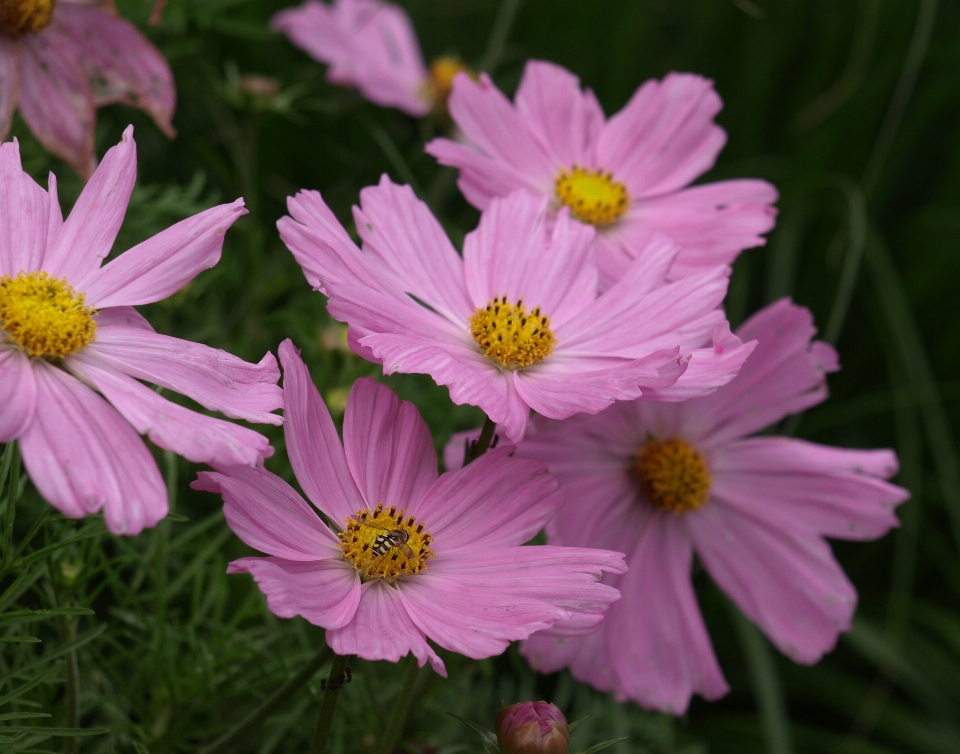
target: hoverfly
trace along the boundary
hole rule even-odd
[[[372,556],[379,557],[387,554],[391,549],[396,548],[406,557],[410,560],[415,560],[415,554],[407,544],[410,534],[404,529],[393,529],[355,515],[350,518],[362,526],[367,526],[382,531],[377,536],[372,547]]]

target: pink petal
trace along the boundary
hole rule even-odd
[[[5,38],[0,40],[0,141],[5,140],[9,135],[17,105],[21,78],[20,67],[20,53],[16,42]]]
[[[33,422],[20,439],[24,465],[39,493],[66,516],[77,518],[103,510],[107,526],[113,534],[137,535],[145,528],[154,526],[168,511],[167,493],[155,461],[133,428],[105,401],[66,372],[37,359],[33,364],[38,390],[36,411]]]
[[[280,345],[279,352],[284,374],[284,433],[288,455],[296,477],[306,496],[331,519],[341,526],[352,515],[367,506],[350,472],[344,450],[329,412],[291,340],[287,339]]]
[[[551,194],[555,176],[561,166],[529,128],[523,116],[495,86],[486,74],[482,74],[478,83],[465,74],[457,74],[448,104],[450,114],[467,141],[465,145],[445,139],[435,139],[424,148],[442,164],[462,169],[458,184],[469,202],[484,210],[492,198],[505,195],[517,189],[527,189],[539,194]],[[475,177],[472,171],[462,170],[467,159],[475,167],[484,166]],[[491,185],[497,188],[492,194],[488,189]],[[482,159],[469,159],[478,153]]]
[[[131,306],[122,306],[98,310],[96,317],[98,325],[98,333],[100,328],[108,328],[116,326],[123,326],[145,330],[151,333],[156,332],[150,323]]]
[[[627,184],[631,196],[635,198],[655,196],[683,188],[711,167],[726,140],[725,133],[712,120],[723,106],[710,81],[696,75],[671,73],[661,81],[651,80],[642,85],[623,109],[609,119],[602,131],[597,148],[597,162]]]
[[[551,637],[535,634],[523,642],[520,647],[520,652],[528,661],[533,669],[542,674],[550,674],[568,667],[576,680],[587,683],[600,691],[608,692],[616,690],[616,681],[606,647],[606,633],[602,628],[590,635],[573,637]]]
[[[465,236],[463,271],[472,304],[466,314],[471,315],[475,308],[485,307],[495,297],[505,295],[511,303],[523,298],[528,312],[539,306],[550,319],[551,327],[555,330],[576,316],[595,300],[597,283],[591,245],[595,234],[593,228],[574,221],[564,211],[552,223],[548,221],[548,199],[520,190],[503,199],[494,199],[482,215],[477,229]]]
[[[220,259],[225,231],[240,217],[247,213],[242,198],[230,204],[219,205],[178,223],[123,253],[99,270],[86,289],[88,301],[99,308],[153,303],[173,295],[203,270],[213,267]]]
[[[409,186],[398,186],[383,174],[378,186],[361,190],[361,208],[354,208],[354,218],[365,252],[375,256],[389,268],[398,286],[452,321],[463,324],[475,308],[470,302],[463,284],[463,262],[442,228],[425,203],[417,199]]]
[[[528,60],[514,99],[517,111],[521,113],[527,126],[564,166],[568,167],[575,164],[585,167],[595,167],[594,145],[604,123],[604,114],[592,91],[581,92],[579,78],[562,67],[545,61]]]
[[[90,178],[96,167],[93,145],[96,112],[91,89],[79,65],[65,50],[57,28],[51,26],[38,33],[24,36],[19,42],[21,49],[21,79],[19,109],[21,115],[33,134],[48,151],[68,163],[84,179]]]
[[[409,19],[400,7],[371,0],[337,0],[332,7],[314,0],[309,0],[298,8],[289,8],[275,15],[271,21],[271,27],[288,35],[291,41],[317,60],[329,64],[328,78],[336,83],[358,87],[365,97],[382,106],[396,107],[415,117],[427,115],[431,104],[419,93],[427,75],[415,34]]]
[[[763,520],[772,514],[786,526],[801,524],[822,535],[842,539],[865,540],[879,538],[899,524],[893,509],[909,497],[909,491],[883,481],[896,473],[898,467],[895,454],[888,450],[854,450],[828,447],[790,438],[758,437],[723,444],[714,450],[711,460],[714,496],[741,512]]]
[[[616,659],[614,666],[619,691],[642,706],[678,715],[686,711],[692,694],[696,692],[710,700],[721,697],[729,690],[716,659],[696,601],[691,581],[692,547],[682,519],[671,514],[657,514],[648,524],[628,561],[630,571],[616,583],[624,597],[611,609],[603,629],[606,635],[608,656]]]
[[[362,585],[360,602],[353,621],[344,627],[327,631],[326,641],[332,650],[341,655],[355,654],[364,659],[397,662],[409,652],[413,653],[421,667],[429,660],[434,670],[443,677],[447,675],[443,662],[426,641],[424,635],[411,620],[398,590],[378,579]]]
[[[257,550],[288,560],[308,562],[331,558],[343,560],[339,541],[310,506],[287,482],[264,469],[235,466],[216,472],[202,471],[191,485],[193,489],[223,494],[224,512],[228,525],[241,540]]]
[[[108,325],[101,322],[97,331],[97,338],[88,348],[100,358],[102,363],[138,379],[145,380],[188,396],[207,408],[219,411],[230,417],[261,423],[282,424],[282,417],[268,412],[282,407],[282,391],[277,385],[279,370],[274,356],[268,352],[258,364],[248,363],[229,353],[200,344],[147,331],[135,326]]]
[[[548,474],[544,466],[534,461],[509,458],[507,448],[497,448],[488,452],[462,469],[443,474],[410,513],[423,522],[433,536],[435,550],[439,555],[470,545],[492,547],[522,544],[532,538],[563,504],[556,480]]]
[[[38,270],[46,247],[51,200],[47,193],[22,170],[18,143],[14,141],[0,144],[0,274],[15,276],[20,272]]]
[[[34,418],[37,400],[37,386],[30,359],[18,348],[4,344],[0,348],[0,404],[4,407],[0,415],[0,443],[7,443],[18,438],[28,429]]]
[[[745,341],[756,339],[759,343],[741,369],[737,378],[713,394],[685,406],[684,431],[692,438],[713,445],[763,429],[789,414],[801,411],[824,400],[827,392],[825,374],[837,369],[836,354],[829,345],[810,342],[815,332],[810,311],[782,298],[756,313],[738,329],[737,336]]]
[[[257,465],[274,453],[266,437],[248,428],[197,413],[169,401],[136,380],[101,363],[94,352],[86,352],[68,358],[67,366],[71,372],[95,388],[131,423],[138,433],[147,435],[154,444],[183,456],[194,463],[207,463],[213,465]]]
[[[744,343],[736,336],[731,333],[728,321],[715,324],[712,347],[697,349],[688,352],[689,359],[686,370],[674,384],[666,388],[645,390],[642,400],[657,401],[682,401],[707,394],[728,383],[734,379],[757,345],[756,341]]]
[[[763,630],[780,651],[800,663],[813,664],[835,645],[839,633],[850,629],[857,598],[855,589],[847,579],[824,540],[805,526],[797,526],[781,515],[747,515],[716,500],[686,517],[697,553],[710,575],[747,616]]]
[[[136,145],[133,138],[133,126],[127,126],[120,143],[107,151],[102,162],[83,190],[66,221],[50,241],[44,260],[44,269],[57,276],[65,276],[77,291],[84,291],[99,271],[100,263],[110,252],[122,223],[136,179]]]
[[[774,186],[762,180],[731,180],[691,187],[681,191],[642,199],[617,230],[622,237],[660,232],[674,239],[682,249],[670,273],[672,278],[676,279],[711,266],[732,263],[743,249],[764,245],[766,240],[762,235],[774,227],[777,211],[773,204],[779,197]]]
[[[122,103],[142,109],[152,117],[157,125],[171,139],[175,134],[171,121],[176,104],[176,95],[172,73],[164,57],[130,22],[100,7],[68,2],[57,4],[54,21],[66,50],[77,62],[91,85],[97,107],[113,103]]]
[[[292,618],[298,614],[311,623],[327,629],[343,628],[354,619],[361,596],[360,581],[354,569],[341,558],[306,562],[273,557],[248,557],[230,562],[228,573],[250,573],[266,596],[269,610],[280,618]]]
[[[363,378],[354,382],[346,407],[343,429],[346,458],[351,473],[369,508],[374,508],[379,504],[406,509],[414,508],[438,478],[438,463],[430,432],[415,406],[407,401],[402,401],[386,386],[377,384],[372,378]]]

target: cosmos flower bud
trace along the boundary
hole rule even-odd
[[[498,742],[502,754],[567,754],[569,746],[569,733],[567,721],[558,708],[551,704],[542,701],[534,702],[527,701],[505,707],[498,714],[495,721]]]

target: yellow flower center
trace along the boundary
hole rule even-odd
[[[614,180],[611,173],[598,170],[588,170],[575,165],[571,170],[561,169],[555,179],[555,191],[560,202],[569,207],[573,216],[582,222],[594,225],[605,225],[613,223],[626,211],[629,201],[628,193],[624,184]]]
[[[649,439],[640,450],[635,461],[635,471],[645,496],[659,510],[678,514],[691,512],[701,507],[707,502],[711,483],[708,467],[702,455],[684,440],[675,438],[661,440]]]
[[[97,324],[94,318],[96,310],[84,304],[84,295],[76,293],[66,280],[52,277],[43,271],[19,273],[16,277],[4,276],[0,279],[0,325],[9,339],[28,355],[35,357],[60,358],[77,353],[95,339]]]
[[[437,111],[443,114],[447,113],[447,101],[451,93],[454,79],[459,72],[464,71],[473,79],[477,80],[477,74],[456,57],[442,56],[433,60],[429,69],[428,79],[425,86],[425,92],[427,97]]]
[[[417,574],[427,569],[427,560],[436,556],[430,547],[432,539],[429,531],[425,531],[423,523],[394,506],[387,509],[381,504],[373,511],[363,509],[349,519],[345,529],[338,533],[345,558],[359,573],[362,580],[367,581],[378,578],[394,580],[402,576]]]
[[[555,346],[556,340],[549,326],[549,319],[537,306],[528,315],[521,298],[515,304],[509,303],[505,294],[501,298],[496,297],[483,308],[477,308],[469,320],[471,333],[485,356],[496,361],[503,367],[510,369],[526,367],[539,363],[549,356]]]
[[[15,37],[28,33],[38,32],[47,26],[51,21],[56,0],[0,0],[0,31]]]

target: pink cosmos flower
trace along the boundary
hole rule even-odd
[[[617,400],[635,399],[645,392],[660,399],[678,399],[710,391],[731,379],[753,346],[730,335],[721,306],[729,271],[719,265],[671,284],[664,279],[678,249],[665,238],[654,238],[643,256],[630,265],[620,281],[598,296],[592,248],[594,229],[572,220],[564,210],[548,223],[547,199],[523,192],[490,203],[476,230],[466,236],[461,258],[428,208],[405,186],[397,186],[384,176],[379,186],[364,189],[354,219],[364,246],[359,250],[316,192],[304,191],[287,201],[290,214],[278,223],[281,237],[302,267],[309,282],[328,296],[331,316],[350,325],[350,341],[359,354],[383,364],[385,372],[425,373],[449,388],[452,401],[477,405],[516,442],[524,435],[530,409],[559,420],[580,412],[596,413]],[[714,347],[701,348],[714,335]]]
[[[281,417],[268,413],[282,405],[276,361],[269,352],[256,366],[216,349],[156,333],[132,307],[165,299],[219,259],[225,231],[245,212],[242,199],[210,209],[177,224],[102,265],[114,243],[136,179],[136,149],[130,126],[119,144],[108,151],[65,222],[62,217],[53,173],[46,192],[22,171],[17,141],[0,145],[0,406],[0,443],[19,439],[24,465],[39,493],[65,515],[76,518],[103,510],[108,528],[116,534],[136,534],[165,517],[168,507],[166,490],[154,458],[138,434],[195,462],[256,465],[273,452],[266,438],[250,429],[190,411],[165,399],[139,381],[144,380],[183,394],[210,409],[254,422],[281,424]]]
[[[358,88],[367,99],[382,106],[396,108],[414,117],[423,117],[435,109],[444,112],[455,74],[469,69],[457,59],[443,56],[435,59],[428,70],[424,62],[414,29],[405,11],[396,5],[375,0],[335,0],[332,5],[316,0],[307,0],[300,7],[285,9],[271,19],[271,28],[287,35],[291,41],[315,59],[328,65],[327,79],[333,83]]]
[[[95,169],[94,138],[96,107],[120,102],[145,110],[168,137],[175,135],[171,123],[176,97],[172,74],[165,59],[130,22],[118,17],[110,4],[92,0],[4,0],[0,7],[0,141],[8,135],[16,108],[36,138],[49,151],[72,166],[86,181]]]
[[[883,481],[898,471],[893,451],[837,449],[787,437],[747,436],[826,398],[825,373],[838,369],[835,351],[826,343],[810,341],[815,332],[809,311],[782,299],[756,314],[737,331],[741,338],[757,338],[759,344],[734,381],[711,395],[677,404],[619,403],[601,414],[556,423],[536,422],[517,454],[544,461],[559,480],[567,503],[547,529],[549,543],[614,549],[627,553],[628,575],[608,579],[623,594],[597,634],[579,639],[531,638],[521,651],[543,673],[568,667],[576,678],[647,707],[682,714],[694,692],[713,700],[728,691],[696,602],[690,574],[694,551],[716,583],[783,653],[800,663],[812,664],[833,647],[840,632],[849,630],[857,596],[823,537],[853,540],[873,540],[899,524],[892,509],[908,497],[907,491]]]
[[[554,207],[569,206],[574,217],[597,228],[597,253],[603,287],[619,279],[657,231],[671,237],[682,249],[670,273],[675,278],[733,261],[742,249],[766,243],[760,234],[774,227],[776,189],[761,180],[734,180],[689,187],[690,183],[712,166],[726,139],[724,131],[712,121],[722,104],[710,81],[696,75],[671,73],[661,81],[646,81],[622,110],[607,120],[592,91],[581,91],[578,78],[562,67],[542,61],[528,61],[513,104],[484,75],[477,81],[457,75],[448,104],[451,117],[462,133],[460,140],[434,139],[425,149],[442,164],[460,168],[459,186],[469,202],[483,210],[494,200],[521,188],[549,197]]]
[[[286,340],[279,349],[284,370],[285,438],[294,473],[308,498],[321,510],[330,526],[283,480],[261,468],[230,468],[201,473],[193,488],[222,493],[227,523],[244,542],[270,556],[242,558],[230,564],[229,573],[250,572],[266,596],[270,610],[280,617],[300,616],[326,629],[327,644],[338,654],[356,654],[365,659],[396,661],[411,651],[422,667],[428,660],[439,674],[446,675],[444,664],[426,640],[477,660],[502,653],[510,642],[540,631],[566,637],[596,630],[608,606],[619,597],[615,589],[599,583],[603,573],[623,573],[623,555],[602,550],[544,546],[520,546],[540,530],[561,504],[556,482],[539,462],[509,458],[501,451],[491,451],[460,471],[439,475],[431,435],[415,407],[367,377],[354,383],[345,412],[342,446],[329,413],[291,341]]]

